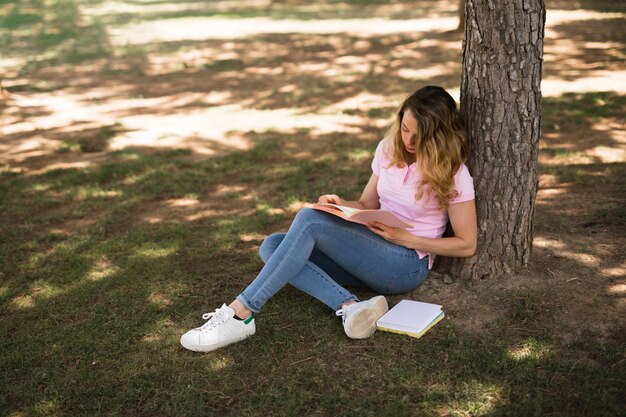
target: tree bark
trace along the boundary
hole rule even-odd
[[[467,0],[463,49],[463,68],[461,86],[461,113],[466,124],[470,148],[469,168],[474,178],[478,221],[478,248],[475,257],[465,259],[457,258],[452,261],[450,272],[454,275],[467,279],[495,277],[518,272],[529,264],[532,249],[534,208],[537,189],[537,161],[540,132],[541,102],[541,81],[545,16],[544,0]]]

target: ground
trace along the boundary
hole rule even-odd
[[[175,349],[177,334],[193,323],[189,312],[223,303],[254,276],[261,264],[255,254],[265,235],[285,230],[301,205],[329,192],[356,199],[369,175],[369,160],[400,99],[417,85],[439,84],[459,98],[462,34],[456,32],[456,1],[275,3],[265,2],[57,2],[43,13],[43,1],[0,2],[6,29],[2,31],[2,85],[0,141],[2,260],[0,295],[3,310],[17,321],[2,320],[3,335],[40,313],[53,316],[55,303],[80,310],[90,302],[71,303],[86,287],[122,295],[134,289],[161,318],[153,327],[140,328],[149,353],[161,341]],[[625,9],[616,2],[580,2],[548,1],[543,78],[543,110],[533,256],[527,270],[498,279],[464,282],[435,271],[413,294],[389,297],[391,304],[405,297],[444,304],[449,331],[472,340],[503,329],[512,334],[507,352],[513,358],[549,356],[541,337],[546,334],[555,347],[594,341],[618,347],[611,360],[587,353],[568,363],[565,378],[582,366],[606,370],[609,379],[623,383],[623,346],[626,281],[626,126]],[[479,408],[462,408],[458,399],[442,404],[433,393],[431,411],[443,415],[507,414],[496,406],[515,395],[500,389],[488,388]],[[2,398],[10,416],[60,413],[68,407],[61,393],[56,402],[25,392]],[[310,352],[293,353],[280,334],[289,324],[265,331],[290,353],[275,362],[336,368],[318,359],[328,348],[315,345]],[[295,306],[301,296],[289,288],[272,303],[267,316],[278,315],[282,306]],[[111,324],[97,315],[116,303],[108,297],[87,314],[95,323]],[[213,370],[227,368],[236,360],[226,355],[212,361]],[[239,401],[232,388],[224,397],[228,409]],[[150,406],[141,397],[133,406],[147,414]],[[82,321],[73,314],[61,316],[75,327]],[[354,367],[369,357],[349,354]],[[378,343],[358,348],[373,356]],[[143,288],[133,276],[153,280]],[[114,283],[129,279],[129,291]],[[16,352],[9,367],[23,360]]]

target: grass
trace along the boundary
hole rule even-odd
[[[438,9],[436,3],[425,1],[420,6],[408,1],[397,2],[411,5],[411,7],[401,11],[387,9],[389,5],[389,0],[379,0],[321,1],[311,4],[304,2],[274,2],[267,4],[244,3],[222,4],[214,5],[209,2],[200,7],[192,1],[186,0],[181,1],[177,0],[167,3],[178,4],[178,8],[171,10],[153,11],[149,9],[139,12],[126,12],[108,15],[105,20],[109,24],[130,24],[157,20],[204,17],[222,19],[241,19],[267,17],[278,20],[285,19],[307,21],[319,19],[346,19],[363,17],[368,18],[374,17],[398,19],[419,18],[436,11],[454,16],[455,10]],[[143,2],[125,1],[124,3],[135,5],[154,5],[159,2]],[[88,4],[88,1],[80,1]]]
[[[606,92],[566,93],[557,97],[544,97],[542,105],[544,109],[543,115],[544,117],[543,123],[548,125],[554,120],[571,120],[581,122],[587,119],[596,119],[602,117],[622,117],[623,113],[626,108],[626,96],[607,91]]]
[[[83,170],[59,170],[27,177],[2,171],[2,225],[6,225],[1,236],[2,286],[0,292],[0,337],[2,380],[0,403],[3,417],[22,412],[26,415],[210,415],[266,411],[268,415],[366,415],[387,416],[436,415],[443,409],[450,415],[583,415],[610,416],[621,413],[619,373],[623,376],[623,336],[602,337],[590,332],[566,343],[544,332],[550,303],[541,292],[517,292],[508,295],[509,311],[480,337],[465,334],[446,321],[420,340],[380,332],[372,340],[352,341],[346,339],[333,313],[289,287],[270,301],[258,319],[258,334],[233,348],[202,355],[184,351],[177,345],[181,332],[199,323],[200,314],[235,295],[262,266],[252,244],[241,241],[242,234],[270,233],[288,222],[290,215],[271,215],[268,207],[283,207],[293,198],[308,202],[343,169],[325,160],[294,165],[285,147],[288,138],[277,137],[263,141],[252,150],[195,162],[182,150],[144,154],[135,151],[111,152],[108,164]],[[262,204],[231,194],[234,208],[257,208],[256,215],[217,215],[191,223],[176,216],[163,223],[151,224],[141,220],[141,208],[175,198],[211,196],[218,184],[242,184],[262,195]],[[354,149],[338,147],[335,158],[354,165],[349,166],[365,179],[367,166],[353,157]],[[96,219],[79,232],[61,230],[74,219]],[[255,180],[251,174],[243,184],[238,179],[262,168],[265,180]],[[359,183],[342,191],[352,191],[364,185]],[[374,141],[360,151],[373,150]]]
[[[617,195],[624,192],[626,181],[624,175],[626,172],[626,164],[622,163],[593,163],[589,164],[567,164],[551,166],[540,166],[540,173],[555,175],[560,183],[569,183],[580,186],[603,185],[607,185]],[[568,158],[562,158],[566,162]]]
[[[105,26],[99,19],[86,17],[81,11],[80,3],[74,0],[22,0],[18,2],[10,1],[0,5],[2,12],[0,19],[0,48],[6,51],[9,56],[25,54],[30,55],[28,61],[20,70],[24,72],[54,64],[74,65],[88,60],[111,57],[112,51]]]
[[[566,340],[552,333],[555,308],[548,295],[539,291],[519,290],[502,293],[504,312],[478,335],[445,320],[420,340],[379,332],[369,340],[347,340],[335,314],[292,288],[286,288],[268,303],[259,317],[257,335],[231,348],[204,355],[184,351],[178,344],[181,333],[201,323],[200,315],[228,301],[255,277],[262,264],[256,253],[259,236],[286,229],[294,214],[284,209],[293,203],[311,201],[329,190],[343,196],[358,196],[370,173],[369,162],[377,140],[372,134],[340,134],[317,137],[323,146],[315,148],[312,159],[299,159],[292,132],[251,132],[255,145],[251,150],[200,160],[189,149],[109,151],[108,142],[125,128],[116,123],[63,138],[58,152],[77,155],[99,151],[105,161],[81,168],[53,169],[35,174],[0,165],[0,417],[124,415],[143,416],[281,415],[447,416],[613,416],[623,414],[624,332],[602,333],[586,329]],[[102,60],[146,60],[149,48],[180,48],[180,45],[112,46],[108,37],[109,24],[188,16],[217,16],[212,8],[150,14],[120,14],[95,17],[87,12],[100,3],[92,0],[0,0],[0,49],[33,57],[20,71],[24,74],[35,68],[57,68]],[[258,100],[257,108],[283,106],[324,107],[339,100],[330,93],[349,88],[349,97],[363,90],[387,95],[390,75],[364,74],[361,81],[323,79],[296,92],[267,91],[266,101]],[[605,91],[544,99],[546,120],[555,124],[566,118],[590,122],[599,117],[617,117],[623,112],[624,98]],[[367,8],[387,2],[375,0],[277,5],[268,11],[230,6],[221,17],[330,18],[356,17]],[[563,185],[583,188],[607,183],[614,192],[624,192],[624,163],[543,167]],[[253,65],[280,66],[281,59],[258,58],[213,60],[204,68],[217,74]],[[605,224],[623,224],[624,210],[615,204],[594,212],[588,220]],[[61,84],[33,80],[9,88],[11,93],[48,92],[64,89]],[[374,119],[388,119],[396,109],[380,107],[345,110]],[[424,16],[429,10],[415,6],[388,16],[399,19]],[[373,38],[373,52],[386,50],[406,41]],[[566,162],[576,155],[552,147],[548,151]],[[563,231],[569,226],[565,219],[543,227]],[[317,136],[309,129],[295,132],[300,139]],[[328,52],[335,48],[321,39],[316,47]],[[367,291],[355,290],[364,298],[373,295]],[[109,75],[121,70],[111,63]]]
[[[616,224],[626,225],[626,209],[622,206],[611,206],[600,209],[594,212],[594,218],[600,223],[610,225],[618,225]]]

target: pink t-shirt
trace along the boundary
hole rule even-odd
[[[372,171],[379,177],[377,188],[381,208],[394,214],[412,227],[407,230],[413,235],[430,238],[438,238],[443,235],[448,221],[448,214],[446,210],[439,210],[438,201],[435,195],[430,195],[426,189],[423,196],[420,200],[416,200],[417,186],[420,175],[415,163],[401,168],[390,164],[390,159],[387,155],[385,140],[378,144],[372,164]],[[454,204],[475,199],[473,180],[467,167],[464,163],[454,176],[455,188],[459,195],[448,202]],[[429,254],[429,269],[433,268],[434,256],[429,253],[417,250],[420,259]]]

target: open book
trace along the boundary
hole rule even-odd
[[[368,225],[368,223],[374,221],[379,222],[388,226],[406,228],[412,227],[400,219],[390,212],[383,210],[374,210],[368,209],[364,210],[328,203],[320,203],[312,206],[313,209],[324,211],[335,215],[345,220],[361,224]]]
[[[413,337],[419,338],[437,323],[444,318],[444,313],[441,305],[439,305],[405,299],[401,301],[376,321],[377,327],[380,330],[407,335]]]

